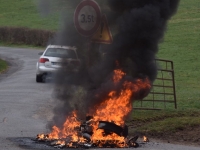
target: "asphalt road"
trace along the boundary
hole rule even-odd
[[[19,144],[20,138],[34,138],[38,133],[47,132],[46,125],[47,121],[50,121],[52,116],[52,109],[54,104],[53,95],[53,83],[35,83],[35,74],[36,62],[38,58],[38,54],[41,50],[30,49],[14,48],[0,47],[0,57],[8,61],[10,66],[8,71],[0,75],[0,150],[11,150],[34,149],[40,149],[33,147],[28,147],[26,141],[22,141]],[[150,140],[150,142],[145,144],[141,144],[141,147],[137,148],[139,150],[199,150],[200,147],[187,146],[164,143],[156,141]]]

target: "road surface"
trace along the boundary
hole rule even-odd
[[[9,63],[9,70],[6,72],[0,75],[0,149],[5,150],[11,150],[34,149],[41,149],[38,148],[27,146],[30,143],[19,139],[34,138],[38,133],[47,132],[46,125],[48,121],[50,121],[53,115],[52,110],[54,102],[52,93],[53,93],[53,83],[35,83],[36,62],[39,57],[38,54],[41,50],[20,48],[16,48],[0,47],[0,57],[8,61]],[[171,144],[154,141],[149,141],[151,142],[145,144],[141,144],[141,147],[137,148],[139,150],[199,150],[200,147],[197,147]]]

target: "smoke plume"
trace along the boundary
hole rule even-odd
[[[106,14],[108,18],[110,28],[116,28],[116,33],[113,39],[113,43],[108,45],[101,45],[99,50],[93,50],[94,47],[100,45],[93,43],[88,43],[88,38],[83,37],[78,34],[73,24],[73,21],[65,20],[65,18],[61,16],[61,20],[64,25],[53,40],[55,44],[75,45],[78,49],[78,53],[82,63],[79,73],[67,74],[60,70],[57,75],[55,93],[55,99],[57,99],[56,106],[54,110],[55,115],[53,119],[53,124],[60,126],[63,124],[68,113],[75,109],[79,112],[78,114],[80,118],[86,116],[89,110],[105,99],[106,96],[110,90],[114,89],[118,90],[119,86],[115,87],[111,81],[111,78],[113,74],[113,70],[117,68],[116,63],[117,62],[122,70],[127,74],[124,80],[134,81],[139,78],[148,78],[153,83],[157,74],[157,65],[154,60],[158,51],[158,45],[163,38],[167,25],[167,21],[176,13],[179,2],[179,0],[107,0],[106,5],[111,9]],[[147,95],[141,92],[131,99],[140,99]],[[70,6],[76,6],[81,0],[71,0]],[[44,6],[44,3],[50,6],[49,1],[48,2],[44,0],[41,4]],[[91,50],[87,51],[88,44],[90,44]]]

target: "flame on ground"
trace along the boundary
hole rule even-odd
[[[119,126],[123,127],[125,122],[124,121],[125,117],[129,114],[132,109],[132,102],[131,97],[135,95],[134,94],[139,92],[141,90],[148,90],[152,87],[148,79],[138,79],[134,82],[126,81],[123,82],[122,87],[119,93],[115,91],[110,91],[108,95],[108,98],[103,101],[98,107],[95,107],[95,113],[91,115],[94,118],[92,119],[93,133],[91,139],[92,143],[96,143],[100,141],[116,141],[115,144],[116,144],[120,147],[125,147],[125,137],[117,135],[118,134],[113,133],[105,136],[102,130],[98,129],[98,125],[99,121],[105,121],[112,122]],[[78,127],[80,127],[81,123],[77,118],[76,112],[74,111],[67,117],[62,129],[57,128],[59,127],[53,126],[52,131],[51,133],[46,136],[45,137],[43,133],[38,135],[39,139],[44,139],[46,138],[50,140],[56,139],[60,139],[65,138],[70,136],[72,142],[84,142],[85,140],[84,138],[79,135],[76,129]],[[115,69],[114,72],[113,80],[114,84],[115,84],[119,83],[126,74],[122,71],[119,69]]]
[[[144,136],[143,137],[143,141],[145,142],[149,142],[149,141],[148,137]]]

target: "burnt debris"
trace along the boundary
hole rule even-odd
[[[113,133],[113,132],[120,136],[127,137],[128,135],[128,128],[125,124],[124,128],[123,128],[119,126],[114,123],[105,121],[99,121],[98,129],[102,129],[104,130],[104,134],[105,136],[111,134],[109,133]]]
[[[119,136],[125,138],[122,141],[113,139],[114,140],[104,140],[100,139],[92,140],[92,138],[91,138],[93,134],[92,129],[90,122],[92,120],[88,120],[83,122],[80,126],[77,126],[75,130],[77,130],[80,139],[77,139],[77,141],[73,141],[72,137],[73,135],[68,136],[64,138],[55,139],[49,138],[51,137],[47,134],[38,134],[35,140],[34,141],[38,143],[43,143],[50,146],[57,148],[90,148],[94,147],[107,148],[113,148],[132,147],[139,147],[139,145],[137,142],[138,136],[132,137],[128,137],[128,128],[127,126],[121,127],[112,122],[103,121],[99,121],[98,128],[98,130],[101,129],[104,136],[107,136],[112,134],[115,133]]]

